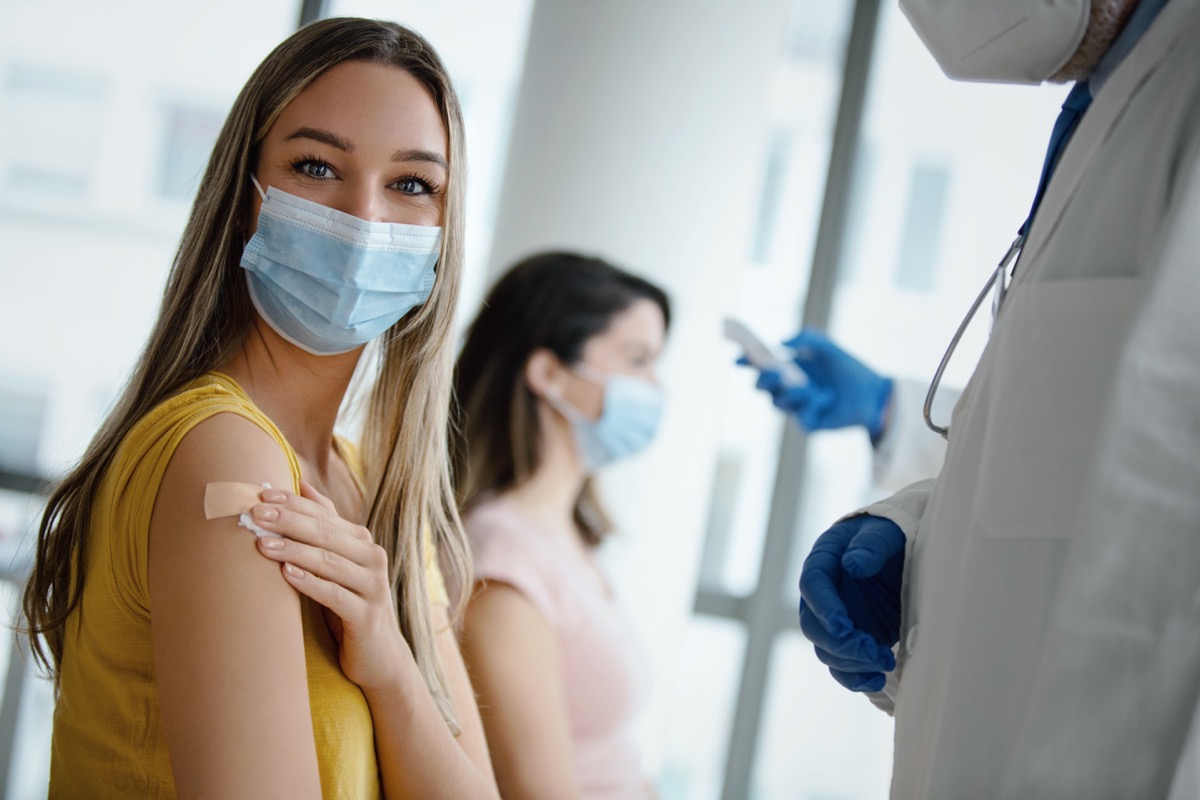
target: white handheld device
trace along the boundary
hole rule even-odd
[[[724,323],[724,333],[727,338],[742,346],[745,352],[747,360],[754,366],[761,370],[769,369],[778,372],[787,386],[800,386],[807,383],[807,376],[789,355],[778,353],[768,346],[743,323],[733,318],[725,318]]]

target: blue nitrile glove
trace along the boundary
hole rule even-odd
[[[834,429],[855,425],[863,425],[874,441],[883,434],[886,410],[893,388],[893,380],[877,374],[836,345],[821,332],[811,328],[806,328],[784,344],[793,350],[795,363],[808,375],[808,383],[797,387],[785,386],[778,372],[773,370],[763,370],[756,386],[769,392],[776,406],[792,414],[806,431]]]
[[[891,647],[899,641],[900,615],[900,597],[905,551],[905,536],[891,520],[871,515],[861,515],[841,521],[820,535],[803,564],[800,582],[801,600],[799,609],[801,630],[814,644],[818,659],[828,667],[835,680],[852,691],[880,691],[886,682],[883,673],[895,669],[895,659]]]

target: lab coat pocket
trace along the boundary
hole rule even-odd
[[[988,369],[989,398],[974,515],[985,535],[1063,539],[1071,537],[1086,475],[1092,463],[1098,425],[1142,285],[1140,279],[1122,277],[1049,281],[1021,284],[1012,289],[993,335],[992,352],[980,367]]]

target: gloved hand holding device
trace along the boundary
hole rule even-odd
[[[763,368],[756,386],[770,393],[776,407],[793,414],[806,431],[834,429],[855,425],[863,425],[875,441],[884,433],[887,406],[892,394],[893,383],[891,379],[877,374],[838,346],[821,332],[811,328],[806,328],[784,344],[793,351],[795,364],[807,374],[808,382],[795,385],[782,380],[779,371]]]

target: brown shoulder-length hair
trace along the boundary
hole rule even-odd
[[[524,367],[535,350],[547,349],[566,365],[578,364],[587,340],[606,330],[614,318],[642,298],[658,304],[669,327],[670,305],[666,293],[658,287],[599,258],[570,252],[547,252],[528,257],[512,267],[492,287],[470,327],[455,368],[452,467],[456,497],[463,512],[482,496],[514,487],[532,476],[540,468],[541,436],[537,412],[537,399],[524,380]],[[574,506],[574,518],[589,546],[597,546],[612,526],[590,478],[586,479]]]
[[[351,60],[391,65],[410,73],[432,94],[448,134],[449,163],[436,282],[428,302],[407,315],[380,339],[373,386],[366,400],[362,453],[366,472],[365,524],[387,551],[400,626],[431,693],[451,727],[457,729],[442,669],[436,654],[424,569],[422,530],[431,532],[450,585],[468,585],[469,558],[449,478],[446,430],[453,359],[453,318],[461,280],[465,159],[461,110],[446,69],[429,43],[412,31],[391,22],[337,17],[307,25],[276,47],[254,72],[237,97],[217,139],[168,278],[159,315],[126,389],[79,462],[54,489],[40,524],[35,566],[24,593],[24,611],[35,657],[57,679],[63,653],[64,624],[79,602],[86,575],[85,553],[93,497],[123,438],[147,412],[191,381],[227,362],[244,342],[253,314],[240,261],[247,236],[252,175],[262,140],[287,104],[328,69]],[[457,614],[464,599],[461,593],[454,606]]]

